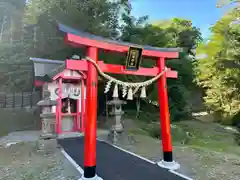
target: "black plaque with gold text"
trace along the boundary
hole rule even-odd
[[[125,67],[126,65],[125,69],[128,70],[137,71],[139,69],[142,57],[142,53],[143,49],[142,48],[134,47],[130,47],[128,51],[126,62]]]

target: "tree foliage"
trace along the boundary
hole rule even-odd
[[[206,96],[204,97],[206,104],[210,110],[215,112],[219,115],[219,119],[223,119],[223,121],[232,117],[238,113],[240,109],[240,69],[236,67],[229,68],[224,65],[226,64],[239,62],[240,54],[240,24],[231,24],[232,21],[238,17],[240,17],[240,11],[236,8],[226,15],[220,20],[211,28],[212,34],[211,38],[207,44],[202,44],[198,49],[198,54],[206,54],[207,56],[196,63],[196,72],[197,76],[196,81],[201,87],[205,89]],[[225,123],[229,123],[226,120]]]
[[[22,41],[22,26],[23,28],[22,19],[24,12],[25,4],[25,0],[18,0],[20,1],[12,0],[1,0],[0,3],[0,74],[1,72],[0,81],[0,91],[16,91],[16,89],[20,91],[22,90],[26,90],[31,87],[32,81],[32,70],[30,62],[28,60],[27,55],[29,55],[31,45],[27,44]]]
[[[187,56],[190,49],[192,48],[202,40],[200,32],[196,27],[193,27],[191,21],[186,20],[177,18],[167,21],[160,21],[156,23],[152,24],[146,24],[147,17],[143,17],[139,19],[135,19],[134,17],[123,15],[124,19],[126,23],[122,26],[122,40],[128,41],[140,44],[145,44],[154,46],[159,47],[183,47],[186,55],[177,60],[167,60],[167,65],[173,69],[178,71],[179,75],[178,79],[169,79],[168,84],[169,98],[171,109],[173,119],[178,119],[184,116],[188,113],[189,107],[188,101],[190,98],[190,91],[195,87],[193,81],[193,63]],[[147,97],[153,101],[157,101],[157,91],[158,89],[156,83],[150,87],[151,90],[149,96]],[[143,66],[150,67],[154,64],[153,61],[149,61],[149,59],[143,59]],[[143,79],[141,76],[141,80]]]
[[[189,92],[194,88],[193,77],[194,79],[193,67],[193,62],[188,56],[192,48],[201,41],[201,35],[199,29],[193,26],[190,20],[176,18],[165,21],[159,21],[153,24],[149,24],[147,16],[137,18],[131,15],[131,5],[128,0],[111,1],[107,0],[50,0],[29,0],[26,5],[24,17],[24,25],[32,30],[32,33],[28,33],[28,36],[24,36],[24,50],[19,49],[25,56],[22,61],[26,60],[31,56],[58,59],[63,59],[74,54],[82,54],[83,50],[70,47],[63,44],[63,40],[61,35],[57,33],[57,30],[53,22],[56,20],[78,29],[113,39],[117,39],[123,41],[127,41],[138,44],[155,46],[160,47],[183,47],[185,54],[178,60],[167,60],[167,65],[173,69],[179,71],[179,78],[168,80],[168,87],[170,100],[171,111],[173,119],[178,119],[182,115],[187,113],[187,102],[189,98]],[[125,53],[121,56],[115,54],[100,52],[101,59],[104,59],[107,63],[123,64],[125,57]],[[157,87],[154,83],[148,90],[149,95],[148,98],[152,100],[157,100]],[[127,81],[143,81],[147,77],[125,76],[118,77]],[[143,67],[152,67],[156,63],[152,60],[148,59],[144,59],[142,63]],[[6,59],[7,55],[2,55],[0,59]],[[11,61],[15,58],[12,52]]]

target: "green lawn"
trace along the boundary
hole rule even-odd
[[[171,133],[172,133],[172,137],[174,145],[181,146],[190,146],[194,148],[201,148],[221,152],[231,153],[240,155],[240,148],[235,141],[236,134],[225,129],[217,123],[211,123],[203,122],[195,120],[188,120],[186,121],[182,121],[171,124],[173,125]],[[160,131],[159,124],[144,123],[144,121],[134,120],[136,126],[130,129],[130,133],[136,134],[149,135],[153,137],[161,137]]]

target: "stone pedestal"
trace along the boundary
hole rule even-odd
[[[45,99],[40,101],[36,104],[42,108],[42,114],[41,112],[40,116],[42,120],[42,132],[41,136],[43,136],[45,137],[49,135],[51,136],[55,134],[55,128],[56,114],[51,112],[52,105],[53,106],[57,104],[57,102],[55,101],[53,101],[49,99]]]
[[[40,116],[42,120],[42,136],[45,136],[47,134],[53,134],[51,135],[55,134],[55,123],[56,125],[55,118],[56,120],[56,115],[55,113],[47,112],[46,111],[42,113],[41,112]]]

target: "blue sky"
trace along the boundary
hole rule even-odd
[[[133,15],[138,17],[144,15],[149,15],[150,21],[153,22],[158,20],[169,19],[176,17],[180,17],[186,19],[191,20],[196,27],[200,28],[204,38],[208,38],[210,34],[208,29],[222,16],[226,9],[220,9],[216,8],[216,0],[132,0],[133,11]]]

